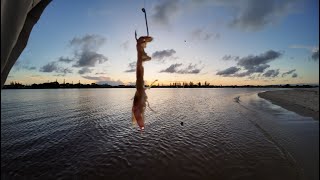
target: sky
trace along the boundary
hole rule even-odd
[[[144,14],[140,8],[146,8],[149,29],[149,33],[154,39],[145,50],[152,60],[144,63],[144,77],[147,85],[156,80],[161,84],[166,85],[176,82],[210,83],[210,85],[256,85],[279,84],[319,84],[319,0],[270,0],[266,1],[248,0],[103,0],[78,1],[53,0],[44,11],[40,19],[32,31],[27,46],[10,72],[6,84],[17,82],[28,85],[54,81],[70,83],[92,83],[116,85],[123,84],[127,85],[135,84],[135,66],[137,57],[134,34],[136,30],[138,37],[147,35]]]

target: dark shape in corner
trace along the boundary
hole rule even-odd
[[[240,101],[240,96],[238,96],[234,98],[234,102],[235,102],[239,103]]]

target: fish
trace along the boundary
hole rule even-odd
[[[138,40],[136,36],[137,45],[136,43],[137,54],[136,73],[136,91],[133,99],[132,114],[132,121],[135,125],[136,122],[141,130],[145,129],[144,118],[144,114],[148,100],[147,102],[147,96],[145,91],[146,89],[144,83],[144,70],[143,63],[151,60],[151,57],[147,55],[145,51],[144,50],[146,47],[147,43],[152,42],[153,38],[149,36],[141,36]],[[148,105],[149,107],[149,102]]]

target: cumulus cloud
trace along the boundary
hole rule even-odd
[[[202,40],[208,40],[212,38],[218,39],[220,36],[220,34],[218,33],[215,34],[210,32],[206,32],[205,30],[201,29],[198,28],[191,32],[191,35],[193,39]]]
[[[57,62],[51,62],[45,65],[40,68],[40,72],[44,72],[48,73],[52,72],[63,73],[63,74],[72,73],[72,70],[68,68],[65,68],[58,66]]]
[[[129,46],[129,40],[128,40],[124,42],[119,46],[125,50],[128,50]]]
[[[124,84],[121,80],[117,80],[117,81],[110,78],[111,77],[99,76],[82,76],[83,78],[96,81],[97,84],[107,84],[115,86],[116,85],[120,85]]]
[[[93,34],[91,35],[86,35],[82,37],[74,37],[70,42],[70,46],[73,47],[78,48],[84,51],[85,50],[96,51],[106,42],[106,38],[103,37],[99,35]]]
[[[246,57],[241,58],[238,62],[238,65],[243,67],[246,69],[251,69],[255,67],[255,66],[259,66],[263,64],[266,64],[276,59],[277,58],[279,58],[282,54],[281,52],[273,51],[274,50],[270,50],[266,52],[256,56],[251,55]]]
[[[295,45],[290,45],[289,48],[296,49],[304,49],[312,51],[314,48],[315,47],[303,45],[293,44]]]
[[[123,71],[126,72],[135,72],[136,70],[136,62],[132,62],[130,64],[129,62],[128,68],[130,69]]]
[[[170,24],[172,19],[173,19],[184,12],[189,12],[190,8],[194,10],[203,10],[198,7],[205,7],[209,5],[218,8],[222,8],[227,10],[230,14],[232,18],[229,19],[229,26],[248,31],[255,31],[260,30],[270,25],[273,25],[279,22],[284,18],[289,15],[295,12],[295,9],[299,8],[298,0],[270,0],[261,2],[254,0],[239,0],[235,1],[219,0],[194,0],[190,1],[176,0],[166,0],[164,1],[158,1],[158,4],[155,5],[152,12],[154,12],[151,16],[152,20],[158,24],[166,25]]]
[[[72,66],[77,67],[94,67],[97,63],[101,64],[107,61],[109,59],[103,55],[96,52],[106,41],[107,40],[103,37],[98,35],[86,35],[84,36],[79,38],[77,37],[73,38],[70,42],[70,46],[74,48],[75,50],[75,57],[76,63]]]
[[[108,73],[102,72],[98,72],[94,74],[99,75],[107,74]]]
[[[235,17],[229,24],[233,27],[238,27],[247,30],[259,30],[268,25],[271,25],[276,23],[284,17],[293,12],[293,9],[297,1],[293,0],[283,0],[279,1],[275,0],[262,1],[250,0],[244,0],[239,2],[242,4],[235,3],[230,6],[238,10]]]
[[[177,71],[177,73],[182,74],[196,74],[200,73],[201,69],[197,67],[197,64],[193,64],[191,63],[185,68],[181,69]]]
[[[260,73],[265,72],[263,71],[271,66],[267,64],[263,64],[259,65],[253,66],[249,68],[246,68],[248,73],[252,74],[253,73]]]
[[[269,50],[264,53],[262,53],[258,55],[251,55],[244,57],[241,58],[238,56],[225,55],[222,59],[225,60],[232,60],[232,59],[237,61],[237,67],[234,66],[226,69],[222,71],[217,72],[216,75],[224,76],[228,76],[241,77],[250,76],[256,73],[263,73],[266,69],[270,67],[269,63],[274,60],[278,58],[283,54],[281,53],[273,50]],[[238,71],[243,70],[243,73]]]
[[[78,56],[76,64],[72,65],[75,67],[94,67],[97,63],[101,64],[107,61],[108,59],[108,58],[101,54],[91,51],[82,51]]]
[[[89,67],[84,67],[78,71],[79,74],[83,74],[90,73],[94,70],[87,68]]]
[[[153,12],[153,15],[152,13],[151,17],[153,21],[154,22],[161,25],[168,25],[170,24],[170,20],[177,15],[180,9],[179,6],[180,8],[179,0],[166,0],[162,1],[159,1],[159,3],[155,5],[151,12]]]
[[[165,69],[160,71],[160,73],[169,73],[186,74],[196,74],[200,73],[200,72],[202,68],[198,68],[197,66],[199,65],[190,63],[187,67],[183,68],[179,68],[184,64],[180,63],[176,63],[169,66],[169,67]]]
[[[167,73],[176,73],[177,72],[177,68],[183,65],[180,63],[175,63],[177,64],[173,64],[169,66],[169,67],[165,69],[160,71],[160,73],[166,72]]]
[[[67,58],[63,57],[61,57],[57,60],[60,62],[69,63],[73,61],[73,59],[66,57]]]
[[[163,61],[167,58],[173,57],[173,55],[177,52],[173,49],[169,49],[167,50],[157,51],[152,54],[152,59],[154,59],[158,60]]]
[[[311,56],[312,60],[316,61],[319,60],[319,49],[317,49],[313,51]]]
[[[93,69],[89,69],[89,67],[93,67],[97,64],[101,64],[107,61],[109,59],[103,55],[96,52],[106,41],[104,37],[97,35],[86,35],[82,37],[75,37],[69,42],[69,46],[74,49],[73,58],[65,57],[61,56],[55,61],[49,63],[41,67],[39,71],[42,72],[51,73],[49,72],[64,73],[57,76],[64,76],[69,73],[74,72],[68,67],[62,66],[61,63],[69,63],[74,62],[73,67],[82,68],[77,72],[80,74],[92,73]]]
[[[31,66],[28,62],[24,62],[18,61],[14,64],[13,68],[15,71],[26,70],[36,70],[36,67],[35,66]]]
[[[284,77],[295,72],[297,70],[295,69],[288,71],[283,73],[282,76],[283,77]]]
[[[240,70],[240,68],[234,67],[230,67],[224,70],[220,71],[219,70],[216,74],[216,75],[227,76],[229,76],[234,74]]]
[[[55,71],[59,69],[56,62],[52,62],[50,63],[49,63],[40,68],[40,71],[43,72],[51,72]]]
[[[277,70],[269,70],[262,75],[265,77],[275,77],[279,75],[279,69],[275,69]]]
[[[222,57],[222,60],[227,61],[232,60],[236,61],[239,60],[239,56],[226,55]]]
[[[237,73],[233,75],[236,77],[241,77],[250,76],[255,73],[263,73],[265,70],[266,69],[270,67],[271,66],[267,64],[263,64],[261,65],[253,66],[249,68],[247,68],[245,72]]]
[[[318,61],[319,59],[319,48],[318,46],[314,46],[298,45],[293,45],[289,46],[290,48],[299,49],[305,49],[311,52],[311,54],[309,58],[310,58],[315,61]]]
[[[266,64],[278,58],[283,54],[281,53],[276,51],[270,50],[266,52],[255,56],[251,55],[239,59],[237,65],[243,68],[243,69],[247,71],[239,74],[234,75],[240,77],[249,76],[255,73],[263,73],[266,69],[270,67],[270,65]]]
[[[72,73],[73,71],[71,69],[67,68],[58,68],[60,69],[56,72],[64,73],[62,74]]]

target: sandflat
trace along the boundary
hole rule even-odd
[[[314,88],[310,89],[293,89],[283,90],[269,91],[258,93],[258,96],[265,99],[270,101],[274,104],[278,105],[288,110],[293,111],[300,115],[314,118],[315,120],[319,120],[319,89],[317,88]]]

